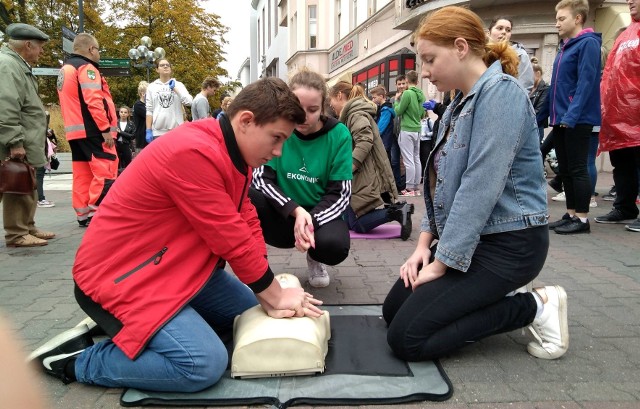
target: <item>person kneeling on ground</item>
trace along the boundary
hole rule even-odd
[[[569,346],[566,291],[560,286],[548,286],[529,293],[527,286],[542,270],[548,253],[549,239],[546,192],[536,119],[527,95],[514,77],[518,60],[515,53],[507,43],[487,43],[481,19],[469,9],[449,6],[439,9],[423,21],[415,34],[417,53],[422,61],[422,75],[437,85],[439,91],[460,90],[443,116],[433,150],[425,172],[425,212],[416,249],[400,268],[399,277],[384,301],[383,316],[389,326],[387,340],[395,355],[410,361],[429,360],[445,356],[473,342],[489,336],[528,326],[535,339],[528,344],[528,353],[540,359],[555,359],[561,357]],[[489,101],[509,101],[509,104],[494,104]]]
[[[157,391],[186,392],[198,391],[217,383],[227,368],[228,354],[222,340],[230,335],[235,317],[259,303],[271,317],[319,317],[323,312],[317,307],[321,302],[299,288],[282,288],[269,267],[266,247],[255,208],[247,198],[253,168],[282,153],[282,146],[297,124],[304,122],[305,114],[297,99],[282,80],[271,77],[257,81],[242,90],[221,120],[205,119],[180,126],[147,146],[127,169],[100,206],[79,247],[73,268],[76,299],[82,308],[111,338],[92,345],[88,325],[82,324],[57,336],[31,354],[31,359],[42,364],[44,370],[67,383],[73,381],[110,387],[131,387]],[[234,275],[224,270],[225,260],[232,267]],[[265,94],[270,96],[270,104],[263,104]],[[108,243],[128,243],[124,246],[113,246]]]
[[[397,203],[398,194],[390,163],[374,119],[377,110],[376,105],[365,97],[364,90],[359,84],[353,85],[347,82],[342,81],[331,87],[330,94],[331,106],[350,131],[353,141],[352,159],[353,185],[351,201],[346,211],[346,217],[350,228],[359,233],[366,233],[376,227],[389,222],[396,221],[401,224],[401,240],[407,240],[410,236],[412,229],[411,215],[414,210],[413,205],[403,202]],[[379,208],[386,203],[385,208]]]

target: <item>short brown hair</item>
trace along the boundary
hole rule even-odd
[[[214,77],[206,77],[203,82],[202,85],[202,90],[204,90],[210,87],[212,87],[216,89],[219,89],[221,85],[218,79]]]
[[[159,68],[159,66],[162,61],[166,61],[169,65],[171,69],[172,68],[172,64],[170,62],[167,58],[161,58],[155,61],[155,67],[158,68]]]
[[[419,83],[418,82],[418,74],[415,70],[411,70],[406,73],[406,78],[408,83],[415,84]]]
[[[98,44],[97,39],[93,35],[86,33],[80,33],[74,38],[73,45],[73,49],[74,53],[80,54],[88,52],[86,50],[93,47],[94,44]]]
[[[562,0],[555,6],[555,10],[558,11],[565,8],[570,8],[571,12],[574,17],[579,15],[582,16],[582,25],[586,24],[586,20],[589,12],[589,5],[587,0]]]
[[[289,88],[284,81],[276,77],[266,77],[248,85],[235,97],[226,111],[226,115],[232,120],[240,111],[251,111],[254,115],[254,123],[259,126],[274,122],[280,118],[287,120],[295,124],[302,124],[306,119],[306,113],[301,106],[297,97]]]
[[[384,97],[386,97],[387,92],[386,91],[385,87],[381,85],[374,87],[370,92],[371,95],[380,95]]]

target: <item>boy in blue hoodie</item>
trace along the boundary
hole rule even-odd
[[[381,85],[373,88],[370,92],[372,101],[377,105],[376,121],[382,141],[390,161],[391,163],[391,150],[394,143],[397,144],[397,140],[393,131],[393,121],[396,115],[392,104],[386,96],[386,89]]]
[[[599,86],[601,74],[601,35],[589,28],[582,29],[589,11],[588,0],[562,0],[556,6],[556,26],[561,40],[558,53],[553,65],[553,71],[549,91],[550,124],[553,128],[555,148],[560,173],[565,189],[567,213],[559,220],[548,225],[559,234],[590,233],[590,227],[587,219],[591,194],[590,180],[587,169],[587,161],[590,137],[593,126],[600,126],[600,90]]]

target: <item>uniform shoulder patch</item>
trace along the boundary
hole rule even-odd
[[[64,83],[64,71],[62,68],[59,72],[57,79],[57,88],[60,92],[62,90]]]
[[[87,70],[87,75],[90,80],[95,80],[96,78],[96,72],[93,70]]]

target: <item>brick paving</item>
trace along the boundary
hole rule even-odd
[[[517,409],[546,408],[621,409],[640,408],[640,247],[640,234],[625,231],[623,225],[603,225],[592,222],[590,235],[562,236],[551,233],[551,246],[546,265],[535,284],[560,284],[566,288],[569,296],[570,349],[564,357],[556,361],[545,361],[531,357],[526,351],[527,338],[519,331],[498,335],[471,345],[441,361],[454,386],[454,396],[446,402],[405,405],[418,408],[427,405],[449,409]],[[70,272],[75,252],[84,232],[77,225],[71,208],[68,176],[58,175],[45,181],[46,198],[56,202],[56,208],[38,209],[36,217],[39,227],[57,232],[58,236],[46,247],[27,249],[10,249],[0,242],[0,312],[7,316],[29,350],[84,318],[73,297]],[[340,266],[328,268],[333,282],[326,289],[314,289],[312,293],[327,303],[381,303],[397,276],[397,269],[414,247],[423,206],[420,198],[409,198],[416,206],[417,213],[414,217],[414,232],[410,241],[390,240],[353,240],[350,256]],[[51,377],[43,376],[34,380],[45,390],[51,409],[87,408],[118,408],[121,390],[75,384],[65,385]],[[306,265],[304,256],[296,252],[270,248],[270,259],[274,271],[294,273],[304,282]],[[602,194],[607,192],[612,180],[611,173],[600,172],[597,190]],[[551,220],[556,220],[564,212],[564,203],[550,201]],[[591,217],[608,212],[612,204],[598,199],[598,207],[592,210]],[[104,243],[116,246],[124,243]]]

